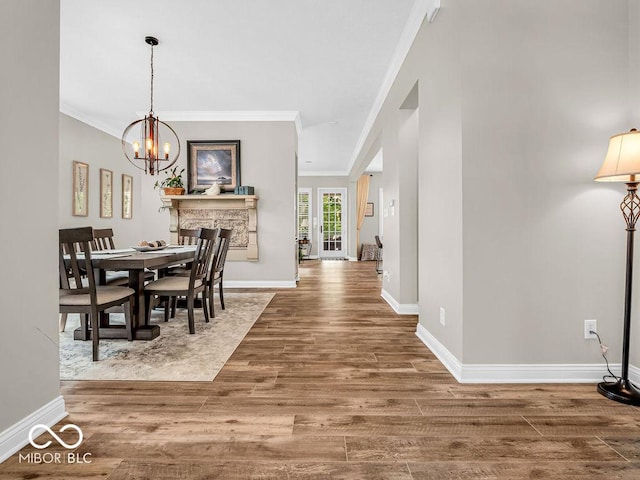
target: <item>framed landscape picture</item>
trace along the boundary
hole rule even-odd
[[[191,193],[204,191],[215,183],[219,184],[221,192],[233,192],[236,186],[241,185],[240,180],[240,140],[222,141],[188,141],[188,192]]]
[[[129,175],[122,174],[122,219],[132,219],[133,181],[133,177]]]
[[[72,199],[72,215],[77,216],[88,216],[88,198],[89,166],[85,163],[77,161],[73,161]]]
[[[110,170],[100,168],[100,217],[105,218],[113,218],[113,172]]]

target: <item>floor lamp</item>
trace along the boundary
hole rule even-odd
[[[626,279],[625,286],[625,298],[623,332],[622,365],[621,375],[616,382],[602,382],[598,384],[597,389],[599,393],[612,400],[631,405],[640,405],[640,390],[628,380],[632,290],[634,236],[636,222],[640,214],[640,198],[637,193],[638,185],[640,181],[640,133],[633,128],[630,132],[615,135],[610,138],[609,147],[604,161],[594,180],[599,181],[624,182],[627,186],[627,193],[620,205],[627,227]]]

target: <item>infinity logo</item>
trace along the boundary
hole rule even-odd
[[[41,424],[37,424],[30,429],[29,434],[29,441],[32,446],[38,449],[43,449],[48,447],[52,443],[49,439],[46,443],[41,445],[36,443],[33,435],[36,429],[40,428],[44,430],[49,432],[56,440],[60,445],[67,449],[73,449],[77,447],[82,443],[83,437],[83,433],[81,429],[74,424],[67,424],[58,431],[61,432],[70,429],[77,431],[79,437],[77,442],[70,445],[65,442],[55,433],[46,425]]]

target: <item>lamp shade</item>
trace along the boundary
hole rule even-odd
[[[640,180],[640,132],[635,129],[630,130],[632,131],[612,136],[610,139],[608,150],[604,161],[595,178],[596,181],[624,182],[635,182]],[[639,176],[636,181],[636,175]]]

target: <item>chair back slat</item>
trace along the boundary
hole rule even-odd
[[[179,228],[178,241],[179,245],[196,245],[198,241],[201,229],[193,229]]]
[[[231,229],[220,229],[219,237],[214,255],[213,266],[212,271],[214,274],[219,273],[223,271],[226,260],[228,250],[230,243],[232,231]]]
[[[80,227],[82,228],[59,229],[60,257],[59,261],[60,269],[60,280],[61,288],[77,294],[90,294],[93,303],[96,299],[96,285],[91,260],[91,250],[90,245],[93,240],[93,231],[92,227]],[[83,277],[87,277],[88,287],[83,285]]]
[[[214,249],[220,232],[220,229],[201,228],[193,263],[192,264],[190,278],[190,288],[192,288],[197,280],[205,280],[209,270]]]
[[[94,237],[91,246],[93,251],[99,251],[103,250],[114,249],[115,245],[113,239],[114,234],[113,229],[109,228],[103,229],[94,229],[93,234]]]

